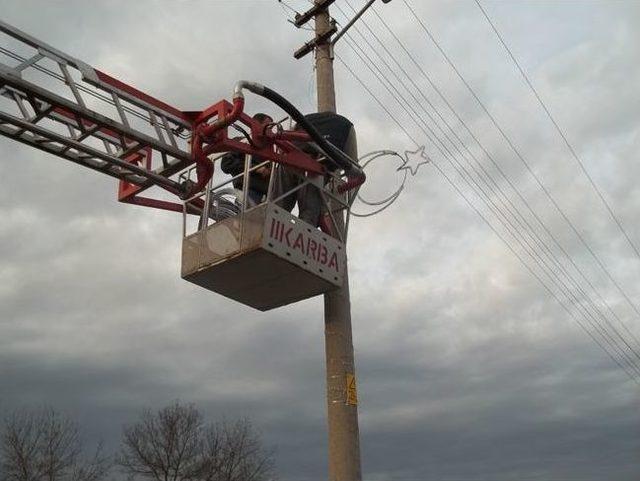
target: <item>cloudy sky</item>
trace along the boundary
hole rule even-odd
[[[600,308],[604,299],[626,328],[617,328],[637,353],[640,262],[511,62],[473,1],[410,3],[542,183],[621,288],[614,286],[432,43],[401,0],[376,8],[416,61],[411,61],[372,11],[337,51],[336,74],[339,111],[355,121],[361,154],[379,149],[413,150],[414,144],[343,65],[353,70],[434,160],[407,181],[404,193],[393,206],[375,217],[352,219],[349,244],[354,338],[359,384],[361,440],[364,478],[372,481],[637,480],[640,420],[637,408],[640,388],[580,327],[446,180],[446,175],[580,320],[587,303],[570,304],[580,290],[571,287],[568,297],[548,279],[462,178],[423,131],[434,124],[407,92],[400,107],[349,46],[358,44],[399,90],[416,87],[437,106],[474,155],[539,232],[539,226],[493,164],[446,109],[416,65],[427,73],[597,292],[596,296],[568,261],[561,262]],[[2,137],[0,171],[0,410],[48,404],[77,418],[89,444],[103,438],[111,451],[117,449],[122,425],[135,419],[143,407],[160,407],[176,399],[196,403],[210,420],[249,416],[276,452],[277,470],[282,480],[326,480],[326,442],[322,300],[317,298],[263,314],[180,280],[181,216],[117,203],[115,181]],[[236,79],[257,80],[283,93],[305,112],[315,109],[313,59],[293,60],[291,53],[310,37],[286,21],[292,12],[274,0],[113,2],[0,0],[1,19],[183,110],[198,110],[230,94]],[[635,244],[640,245],[638,174],[640,2],[602,1],[482,2]],[[373,200],[394,191],[401,179],[391,158],[371,165],[370,182],[362,194]],[[363,0],[338,0],[332,13],[341,24]],[[410,76],[406,78],[370,32],[374,32]],[[248,96],[248,111],[272,108]],[[301,11],[310,5],[304,0],[289,0],[290,6]],[[426,124],[412,122],[410,108],[418,109]],[[543,233],[554,254],[564,255]],[[499,194],[490,194],[489,201],[501,206]],[[384,68],[387,61],[404,84]],[[619,322],[605,307],[607,321]]]

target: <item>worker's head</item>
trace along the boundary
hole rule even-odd
[[[257,114],[253,115],[253,119],[263,124],[269,123],[273,122],[273,121],[272,117],[264,113],[255,113]]]

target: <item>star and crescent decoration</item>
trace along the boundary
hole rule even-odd
[[[396,172],[402,173],[398,189],[386,198],[381,200],[368,200],[364,198],[358,192],[357,197],[360,202],[371,209],[369,212],[357,212],[351,211],[351,214],[357,217],[368,217],[381,212],[391,206],[398,198],[403,191],[409,174],[413,177],[417,174],[421,166],[432,162],[432,159],[427,155],[424,144],[415,150],[405,150],[404,155],[392,150],[383,150],[371,152],[359,158],[362,168],[366,169],[370,164],[378,159],[387,158],[396,158],[401,164],[396,168]]]
[[[414,151],[406,150],[404,154],[404,161],[402,165],[396,171],[407,170],[410,172],[412,176],[415,176],[421,166],[431,162],[430,157],[426,154],[425,150],[425,146],[421,146]]]

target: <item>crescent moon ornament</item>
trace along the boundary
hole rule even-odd
[[[417,174],[419,167],[432,161],[425,152],[425,147],[421,146],[417,150],[413,151],[406,150],[403,156],[392,150],[384,150],[374,151],[364,155],[359,160],[363,170],[365,169],[376,160],[386,157],[397,157],[401,162],[396,171],[403,172],[401,182],[397,190],[385,198],[380,200],[371,200],[365,199],[358,191],[357,198],[364,205],[375,208],[371,212],[359,213],[352,210],[349,213],[355,217],[369,217],[377,214],[383,211],[392,205],[398,198],[404,189],[409,174],[414,177]]]
[[[369,217],[378,214],[387,208],[395,202],[404,188],[408,172],[405,170],[400,184],[397,190],[385,198],[380,200],[369,200],[365,198],[358,192],[357,199],[366,206],[374,207],[374,211],[357,213],[352,210],[350,211],[350,215],[357,217]],[[368,153],[360,158],[359,161],[362,166],[363,170],[365,169],[375,161],[382,158],[389,157],[396,157],[403,162],[403,157],[395,151],[389,150],[381,150]],[[396,170],[398,170],[405,163],[402,162]]]

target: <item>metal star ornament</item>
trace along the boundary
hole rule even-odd
[[[425,151],[425,146],[420,146],[417,150],[413,151],[406,150],[404,154],[404,161],[402,165],[398,167],[397,171],[404,170],[409,170],[412,176],[414,176],[417,174],[419,167],[432,161],[428,156]]]

